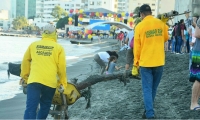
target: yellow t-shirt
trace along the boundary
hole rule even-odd
[[[154,67],[161,66],[165,64],[165,60],[164,43],[169,39],[168,30],[168,26],[160,20],[150,15],[148,16],[147,16],[137,25],[135,29],[134,42],[134,64],[135,66],[150,67]]]

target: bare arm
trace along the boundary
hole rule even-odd
[[[115,66],[115,69],[119,70],[119,69],[123,67],[121,66],[119,67]]]
[[[200,29],[198,25],[197,25],[195,29],[195,36],[196,38],[200,38]]]
[[[195,31],[195,35],[193,35],[197,38],[200,38],[200,19],[198,19],[196,23]],[[193,22],[196,21],[194,17],[193,18]],[[197,18],[196,17],[196,19],[197,19]]]
[[[130,38],[126,37],[125,44],[128,44],[129,39]]]

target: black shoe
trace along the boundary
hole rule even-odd
[[[146,111],[144,111],[142,117],[142,119],[147,119],[146,116],[145,112],[146,114]]]
[[[147,112],[145,111],[144,110],[142,117],[142,119],[156,119],[156,117],[154,116],[150,118],[147,118],[145,113]]]
[[[147,119],[156,119],[156,117],[154,116],[150,118]]]

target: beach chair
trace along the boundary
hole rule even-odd
[[[70,83],[67,83],[67,87],[65,89],[61,86],[58,86],[54,95],[52,102],[52,107],[50,109],[49,114],[55,119],[59,119],[61,120],[68,119],[68,106],[74,104],[81,96],[80,92],[79,91],[74,84]],[[21,84],[23,87],[23,93],[26,94],[26,90],[27,84],[22,80],[21,79]],[[38,108],[39,110],[39,107]]]

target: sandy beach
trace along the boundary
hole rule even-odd
[[[144,110],[142,94],[141,81],[134,79],[130,79],[130,82],[126,86],[118,80],[115,80],[98,83],[92,86],[91,93],[92,91],[91,104],[91,108],[85,109],[87,103],[84,98],[80,98],[77,102],[69,107],[68,111],[70,119],[141,119]],[[190,106],[191,93],[192,83],[188,81],[188,76],[189,72],[188,67],[188,62],[189,54],[178,55],[169,53],[171,52],[166,52],[166,62],[162,79],[160,83],[154,105],[156,117],[159,119],[199,119],[200,111],[193,111],[189,110]],[[67,75],[69,80],[74,77],[78,78],[78,82],[82,81],[89,76],[94,74],[98,74],[99,68],[93,60],[93,55],[99,51],[114,50],[119,49],[116,45],[117,41],[111,39],[107,40],[102,40],[102,44],[95,44],[95,46],[101,47],[101,49],[92,54],[81,56],[85,59],[67,68]],[[24,110],[25,110],[26,95],[22,94],[18,94],[17,96],[11,99],[0,101],[0,119],[23,119]],[[119,58],[117,64],[120,66],[125,66],[125,61],[126,51],[122,51],[124,52],[119,52]],[[123,67],[122,69],[115,72],[125,72]],[[50,119],[52,117],[47,117]]]

